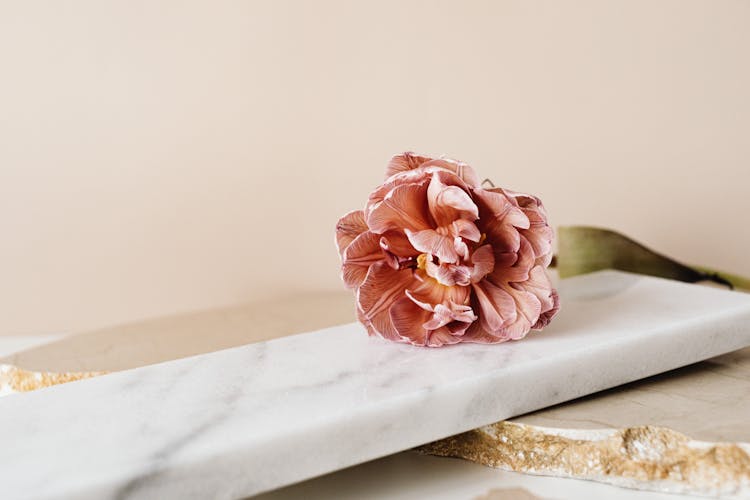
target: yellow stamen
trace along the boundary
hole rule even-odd
[[[487,237],[486,233],[481,233],[481,235],[480,239],[478,243],[480,245],[485,241]]]
[[[426,268],[427,259],[428,257],[426,253],[421,253],[417,258],[417,265],[418,269],[425,270]]]

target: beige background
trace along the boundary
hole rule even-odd
[[[744,1],[378,1],[116,2],[0,1],[0,335],[80,330],[148,317],[286,295],[309,289],[339,289],[332,230],[338,216],[363,204],[391,154],[408,149],[463,158],[500,185],[541,195],[556,224],[585,223],[614,227],[683,260],[750,275],[750,232],[746,223],[750,205],[750,2]]]

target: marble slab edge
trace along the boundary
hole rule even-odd
[[[495,346],[460,345],[448,349],[426,350],[367,338],[359,325],[352,324],[136,369],[0,400],[0,483],[16,498],[237,498],[267,491],[688,364],[750,345],[750,296],[610,272],[570,280],[562,289],[564,312],[548,331],[523,341]]]

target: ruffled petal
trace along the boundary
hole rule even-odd
[[[415,279],[411,269],[395,270],[388,266],[386,262],[380,261],[371,265],[364,281],[357,292],[357,303],[366,318],[371,319],[378,313],[387,310],[394,301],[402,297],[406,289],[414,285]]]
[[[366,318],[358,306],[356,308],[356,315],[359,322],[365,327],[367,332],[369,336],[376,336],[378,335],[372,326],[370,321]]]
[[[552,307],[548,310],[542,312],[538,320],[532,327],[531,329],[540,330],[549,324],[552,319],[558,312],[560,307],[559,300],[559,296],[556,290],[553,289],[551,293],[552,303]]]
[[[379,203],[372,206],[367,214],[367,224],[372,231],[381,234],[391,230],[405,230],[420,231],[432,227],[426,199],[427,185],[414,183],[395,186]]]
[[[533,251],[530,244],[526,238],[520,236],[519,243],[519,249],[515,255],[515,260],[511,266],[504,266],[498,265],[497,256],[495,254],[496,263],[493,272],[487,277],[496,284],[501,286],[506,283],[514,283],[523,282],[529,279],[529,274],[531,270],[535,265],[535,260]]]
[[[540,199],[532,195],[504,190],[506,194],[513,197],[530,221],[530,227],[527,229],[521,229],[520,234],[524,236],[531,244],[534,252],[537,264],[547,267],[552,259],[552,242],[554,238],[554,231],[548,224],[548,220],[546,212]]]
[[[463,333],[468,325],[477,319],[470,305],[461,305],[450,302],[446,305],[442,304],[435,305],[435,310],[430,319],[423,326],[429,330],[435,330],[451,323],[456,322],[465,324],[463,328],[452,328],[451,331],[454,335]]]
[[[535,257],[535,263],[546,267],[550,264],[553,254],[552,249],[552,245],[554,230],[545,223],[536,223],[532,222],[531,228],[527,230],[519,230],[520,235],[530,243]]]
[[[496,253],[517,252],[520,244],[519,228],[530,228],[530,222],[527,216],[517,205],[515,201],[507,198],[504,194],[481,189],[474,189],[474,198],[479,208],[480,217],[479,226],[480,230],[486,234],[488,242],[492,244]]]
[[[380,246],[380,235],[374,233],[370,231],[365,231],[356,237],[344,251],[343,260],[344,263],[359,264],[364,264],[369,265],[381,259],[382,259],[382,250]]]
[[[443,179],[445,176],[436,171],[432,176],[428,187],[427,196],[428,204],[430,212],[437,226],[445,227],[450,225],[458,219],[465,219],[472,221],[478,219],[479,215],[478,208],[466,191],[458,186],[446,184]]]
[[[415,281],[412,287],[406,290],[406,294],[411,300],[424,309],[433,312],[437,304],[448,304],[452,302],[459,305],[468,305],[470,300],[471,288],[464,286],[444,286],[440,284],[432,278],[428,277],[422,281]]]
[[[388,340],[399,342],[403,340],[392,322],[389,309],[376,313],[369,321],[372,327],[377,333],[380,336]]]
[[[431,260],[426,261],[426,271],[428,275],[436,280],[442,285],[450,287],[455,286],[467,286],[471,284],[471,276],[472,270],[469,266],[444,263],[436,264]]]
[[[479,313],[479,322],[484,330],[494,335],[501,335],[504,327],[517,319],[516,304],[510,294],[502,288],[486,280],[484,280],[473,285],[474,296]]]
[[[429,333],[423,326],[432,313],[423,309],[408,298],[404,297],[396,301],[390,309],[390,318],[395,329],[401,337],[408,339],[410,343],[417,345],[425,345]]]
[[[341,268],[341,277],[347,289],[355,289],[363,283],[367,274],[369,267],[356,264],[344,264]]]
[[[471,257],[471,261],[473,266],[471,270],[470,279],[472,283],[476,283],[494,270],[495,266],[495,260],[493,248],[489,245],[483,245],[475,250]]]
[[[419,255],[418,251],[414,249],[405,234],[399,231],[387,231],[380,239],[380,246],[383,251],[384,258],[393,269],[401,269],[404,263],[409,263],[413,259]]]
[[[464,238],[470,241],[477,242],[481,241],[481,233],[475,223],[466,219],[458,219],[453,221],[449,227],[450,234],[456,237]]]
[[[473,190],[474,198],[480,207],[480,213],[482,213],[482,217],[501,221],[506,224],[509,224],[518,228],[528,228],[530,224],[527,216],[519,206],[516,200],[505,195],[501,189],[494,189],[490,190],[478,188]]]
[[[503,333],[512,339],[516,340],[524,337],[537,322],[540,316],[541,310],[541,304],[537,296],[530,292],[522,289],[518,289],[512,286],[503,287],[512,298],[515,303],[515,308],[517,312],[516,319],[503,327]]]
[[[455,335],[447,325],[436,330],[430,330],[425,346],[430,347],[438,347],[455,344],[461,342],[463,336],[459,335]]]
[[[364,280],[370,265],[383,259],[383,253],[379,243],[380,236],[369,231],[365,231],[357,236],[344,250],[342,268],[342,278],[347,288],[355,288],[361,284]]]
[[[529,273],[529,279],[523,282],[516,284],[517,287],[522,288],[536,295],[540,302],[541,308],[541,313],[548,311],[554,308],[554,299],[553,294],[556,295],[555,291],[547,274],[543,266],[537,264]]]
[[[447,158],[440,158],[431,160],[421,165],[422,168],[433,167],[438,167],[454,173],[456,175],[471,187],[478,187],[481,185],[481,181],[472,167],[463,162]]]
[[[421,252],[436,256],[441,262],[452,263],[458,262],[458,254],[455,247],[453,237],[443,235],[432,229],[427,229],[415,232],[407,229],[406,234],[410,242],[415,249]]]
[[[380,240],[380,245],[383,250],[391,253],[400,257],[414,257],[418,256],[420,252],[415,249],[411,244],[407,236],[402,231],[388,231],[383,234]]]
[[[343,257],[344,250],[353,240],[363,232],[367,231],[368,229],[365,219],[363,210],[357,210],[348,213],[339,219],[336,226],[336,241],[340,257]]]
[[[429,319],[433,314],[421,308],[413,302],[407,299],[399,299],[391,308],[390,313],[391,321],[400,335],[414,345],[421,346],[437,347],[460,342],[463,334],[471,323],[452,321],[446,316],[447,322],[437,321]],[[441,308],[440,314],[450,315],[446,308]],[[431,328],[432,325],[440,325],[436,328]]]
[[[461,338],[462,343],[463,342],[486,344],[495,344],[508,341],[510,338],[505,336],[492,334],[485,330],[479,321],[476,321],[471,324]]]
[[[432,158],[418,155],[412,152],[406,152],[395,156],[391,159],[386,168],[386,179],[396,174],[415,169],[427,162],[432,160]]]
[[[533,329],[540,329],[548,324],[559,309],[559,298],[557,293],[552,284],[544,266],[538,264],[529,272],[529,279],[521,283],[515,283],[513,287],[525,290],[536,296],[540,304],[540,311],[538,319],[531,327]]]

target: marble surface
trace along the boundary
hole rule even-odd
[[[521,416],[509,421],[571,429],[614,428],[637,425],[669,427],[697,438],[710,441],[750,441],[750,347],[549,408]],[[286,487],[258,496],[257,500],[326,500],[332,498],[355,498],[360,500],[429,498],[436,500],[495,500],[544,499],[554,500],[590,498],[649,500],[674,500],[680,497],[670,494],[621,488],[589,481],[529,475],[499,470],[458,459],[430,456],[407,451]]]
[[[427,350],[389,344],[364,337],[356,326],[346,326],[142,368],[23,395],[11,396],[0,402],[0,437],[6,445],[0,451],[2,484],[17,497],[159,498],[168,495],[184,497],[233,497],[256,492],[372,458],[738,348],[750,343],[750,334],[744,325],[750,317],[750,299],[743,295],[626,275],[607,273],[567,281],[562,290],[565,308],[553,327],[522,342],[497,346],[457,346],[449,349]],[[64,462],[51,450],[67,450]]]

